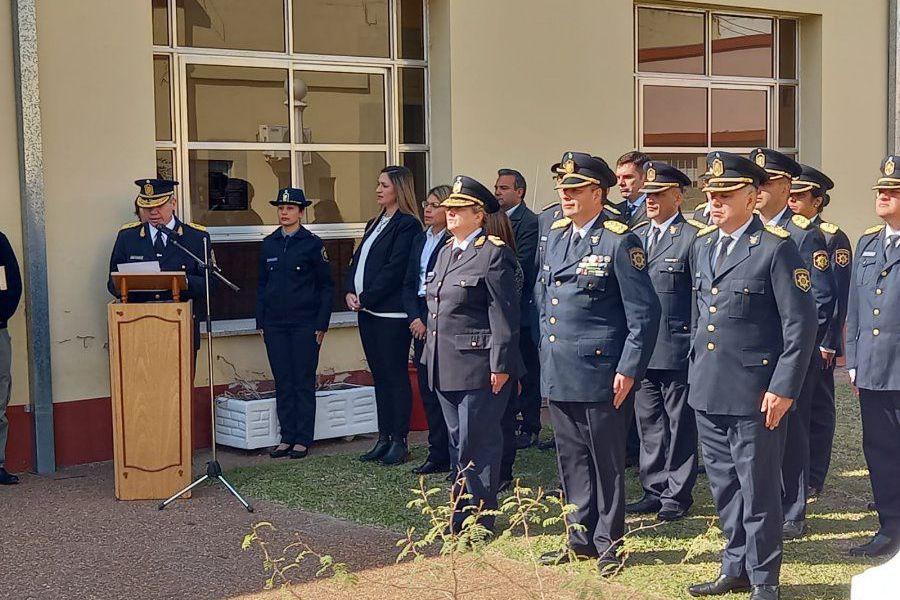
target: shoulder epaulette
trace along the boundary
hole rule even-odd
[[[571,223],[571,219],[567,217],[563,218],[553,222],[550,229],[553,230],[562,228],[566,227]]]
[[[445,241],[445,245],[453,242],[454,238],[452,235],[448,235],[446,240]]]
[[[827,222],[820,222],[820,229],[824,232],[833,235],[839,231],[839,227],[837,225]]]
[[[711,233],[718,229],[718,225],[708,225],[700,229],[697,233],[697,237],[701,237]]]
[[[883,223],[882,225],[878,225],[871,227],[866,230],[865,229],[864,235],[867,235],[879,233],[884,227]]]
[[[139,221],[135,222],[132,222],[124,224],[120,227],[120,231],[123,230],[129,229],[142,225],[143,223]]]
[[[484,245],[487,236],[481,235],[476,239],[474,243],[474,247],[478,248]]]
[[[782,239],[786,239],[790,237],[790,233],[786,230],[778,226],[772,225],[765,225],[765,229],[769,232],[778,237]]]
[[[697,220],[690,218],[689,218],[684,221],[692,226],[698,229],[703,229],[707,227],[708,226],[707,224]]]
[[[541,208],[541,212],[543,212],[550,209],[555,206],[559,205],[559,201],[555,201],[548,204]]]
[[[632,230],[637,230],[637,229],[649,224],[649,221],[643,221],[631,227]]]
[[[490,241],[496,246],[500,247],[505,245],[505,243],[502,239],[498,237],[493,235],[489,235],[488,240]]]
[[[791,220],[794,224],[802,229],[808,229],[811,223],[807,218],[800,214],[796,214],[791,217]]]
[[[205,232],[207,231],[207,227],[191,222],[185,224],[194,229]]]
[[[708,203],[709,202],[703,202],[695,207],[695,211],[698,210],[703,210],[707,207]]]
[[[605,228],[617,234],[623,234],[629,231],[628,226],[624,224],[617,221],[607,220],[603,223]]]
[[[605,205],[605,207],[609,212],[618,216],[622,215],[621,211],[611,205]]]

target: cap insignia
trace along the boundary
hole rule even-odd
[[[884,168],[884,172],[885,176],[892,176],[895,171],[895,163],[891,155],[886,162]]]
[[[763,167],[765,167],[766,163],[766,157],[764,153],[760,151],[756,154],[755,158],[755,162],[758,166]]]
[[[460,193],[462,189],[463,185],[461,177],[457,177],[454,183],[453,188],[453,193]]]
[[[565,171],[567,174],[571,174],[575,172],[575,161],[570,158],[564,163],[563,167]]]
[[[724,165],[720,158],[715,158],[711,168],[711,172],[714,177],[720,177],[724,172]]]
[[[647,170],[646,176],[646,180],[649,182],[653,182],[656,180],[656,176],[657,174],[655,168],[651,167]]]
[[[287,202],[289,199],[289,194],[288,190],[284,190],[282,194],[282,200],[283,202]]]
[[[154,193],[154,188],[152,184],[148,181],[148,183],[147,181],[143,187],[144,193],[144,194],[148,196],[152,196]]]

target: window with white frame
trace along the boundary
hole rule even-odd
[[[253,317],[259,241],[277,225],[276,212],[269,204],[281,187],[302,187],[312,203],[305,213],[305,226],[325,240],[338,289],[367,220],[378,214],[374,194],[378,172],[388,164],[403,164],[414,172],[418,196],[423,197],[429,183],[429,158],[426,0],[152,0],[154,58],[157,175],[180,180],[179,216],[210,228],[219,264],[235,277],[243,291],[236,296],[221,289],[212,303],[216,320],[247,319]],[[335,294],[334,311],[346,310],[340,291]]]
[[[714,150],[746,153],[757,147],[771,147],[796,157],[799,151],[798,119],[799,95],[799,24],[796,19],[773,15],[640,5],[635,7],[636,46],[635,51],[635,71],[637,114],[637,147],[653,157],[675,165],[696,180],[706,170],[705,155]],[[697,190],[691,190],[687,204],[691,207],[703,198]]]

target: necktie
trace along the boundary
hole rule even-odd
[[[896,254],[897,250],[897,242],[900,238],[900,234],[892,234],[887,237],[887,245],[885,249],[885,256],[888,261]]]
[[[575,248],[582,238],[581,234],[575,230],[572,235],[569,247],[567,251],[567,257],[571,259],[575,254]]]
[[[719,240],[719,247],[713,270],[714,275],[718,275],[727,255],[727,251],[732,239],[730,236],[726,235]]]
[[[154,244],[154,249],[156,254],[158,258],[161,257],[164,251],[165,245],[163,241],[163,235],[161,232],[157,232],[156,237]]]
[[[463,248],[454,248],[452,253],[451,254],[451,262],[454,262],[458,260],[463,252]]]
[[[649,256],[656,245],[658,243],[661,232],[659,228],[651,226],[651,229],[647,241],[646,250],[646,254]]]

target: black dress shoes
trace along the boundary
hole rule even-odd
[[[596,566],[598,573],[601,577],[609,577],[615,575],[622,568],[622,564],[618,558],[614,555],[605,554],[597,560],[597,564]]]
[[[538,434],[534,433],[520,432],[522,433],[517,434],[515,440],[515,445],[517,450],[525,449],[537,444],[539,441]]]
[[[296,449],[297,444],[291,448],[289,455],[290,459],[300,459],[305,458],[308,454],[309,450],[305,447],[301,450]]]
[[[412,469],[411,472],[417,475],[423,475],[447,472],[450,470],[449,464],[434,462],[428,459],[421,465]]]
[[[668,522],[680,520],[686,516],[687,512],[686,510],[679,508],[662,508],[657,515],[657,519],[660,521]]]
[[[552,437],[546,441],[538,442],[537,445],[538,449],[543,450],[554,450],[556,446],[554,437]]]
[[[625,505],[625,512],[628,514],[646,514],[659,512],[662,507],[660,500],[652,495],[645,494],[643,498],[637,502],[631,503]]]
[[[406,438],[396,437],[392,439],[391,444],[387,452],[381,457],[380,462],[384,465],[392,466],[404,463],[408,460],[409,455]]]
[[[365,462],[373,462],[382,458],[388,451],[391,445],[391,440],[390,436],[380,435],[374,447],[369,452],[365,453],[359,457],[359,460]]]
[[[798,539],[802,537],[805,531],[805,521],[785,521],[783,524],[783,539],[788,540]]]
[[[778,585],[753,585],[751,591],[750,600],[780,600],[780,590]]]
[[[809,485],[807,492],[807,498],[815,498],[819,496],[822,492],[823,488],[822,486],[815,486]]]
[[[19,483],[19,478],[15,475],[8,473],[4,467],[0,467],[0,485],[13,485]]]
[[[750,591],[751,587],[748,577],[734,577],[726,575],[720,575],[715,581],[693,585],[688,588],[689,594],[695,597],[723,595],[732,592],[741,592]]]
[[[900,548],[900,539],[889,537],[879,532],[875,534],[871,540],[865,544],[851,548],[849,554],[855,557],[874,557],[895,554]]]
[[[274,459],[286,457],[290,455],[291,450],[291,446],[289,445],[284,447],[277,447],[269,453],[269,456]]]

